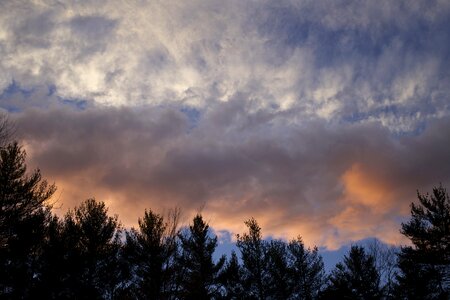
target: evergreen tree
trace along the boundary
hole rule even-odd
[[[44,239],[46,227],[50,219],[50,207],[47,202],[55,190],[54,185],[50,185],[42,179],[39,169],[28,175],[25,163],[26,154],[17,143],[14,142],[0,148],[0,294],[8,298],[24,298],[30,296],[30,291],[39,279],[40,273],[38,261],[42,252],[42,243]]]
[[[445,188],[440,186],[433,189],[432,195],[422,195],[418,192],[419,205],[411,203],[411,218],[409,222],[402,224],[401,233],[410,239],[413,245],[412,247],[403,247],[399,255],[399,266],[400,272],[397,279],[398,280],[397,295],[400,298],[415,299],[447,299],[450,295],[450,201],[449,196]]]
[[[329,278],[329,284],[322,296],[323,299],[381,299],[379,276],[375,266],[373,257],[366,254],[364,248],[357,246],[352,246],[348,255],[344,256],[344,263],[338,263],[332,272]]]
[[[67,293],[66,289],[68,277],[66,258],[65,256],[72,247],[75,247],[75,243],[69,244],[63,235],[63,222],[61,222],[57,216],[53,216],[50,221],[46,231],[42,254],[39,263],[42,272],[37,285],[32,292],[35,297],[41,299],[59,299],[64,298],[63,295]]]
[[[14,134],[15,129],[13,124],[10,121],[7,114],[3,113],[0,113],[0,148],[3,148],[2,149],[7,145],[12,142],[12,138]]]
[[[173,291],[174,269],[173,261],[176,253],[176,242],[178,213],[174,210],[170,223],[166,222],[163,216],[155,213],[150,210],[145,212],[144,217],[138,221],[139,225],[139,231],[133,229],[127,233],[126,238],[125,256],[132,267],[133,294],[140,299],[167,299]]]
[[[49,228],[45,254],[43,262],[45,270],[39,291],[41,298],[54,299],[113,299],[121,288],[122,278],[119,251],[121,246],[120,239],[120,227],[116,217],[109,217],[104,203],[89,199],[73,210],[68,212],[63,220],[54,219]]]
[[[220,282],[224,288],[225,292],[222,298],[225,299],[244,299],[245,291],[242,282],[242,269],[239,263],[238,257],[234,251],[232,251],[231,256],[227,262],[222,273],[220,275]]]
[[[291,277],[292,292],[291,299],[315,299],[317,298],[325,283],[325,277],[324,264],[321,256],[319,255],[317,246],[312,249],[306,248],[300,236],[298,238],[291,241],[288,246],[289,254],[288,252],[289,265]]]
[[[118,280],[116,270],[118,262],[118,255],[120,247],[120,227],[117,216],[112,217],[108,216],[107,209],[104,202],[98,202],[93,199],[88,199],[67,216],[66,221],[69,227],[74,226],[74,232],[77,233],[79,238],[77,247],[82,258],[83,270],[81,280],[81,287],[87,295],[113,296]],[[95,297],[90,296],[91,299]]]
[[[267,275],[265,286],[266,286],[266,297],[273,299],[289,299],[293,291],[293,285],[291,269],[289,268],[287,244],[283,241],[279,240],[273,240],[267,243],[265,259],[265,269],[264,271]]]
[[[243,263],[243,277],[244,287],[247,292],[248,297],[252,299],[265,299],[266,295],[267,285],[266,248],[267,248],[266,244],[262,239],[261,229],[257,222],[254,218],[252,218],[244,222],[248,228],[248,233],[244,233],[242,236],[238,235],[237,238],[237,246],[240,250]]]
[[[203,219],[201,215],[197,214],[193,220],[193,224],[189,226],[189,231],[179,234],[181,245],[181,255],[179,258],[179,268],[181,271],[180,297],[183,299],[210,299],[219,297],[221,294],[221,288],[219,284],[219,277],[225,262],[225,257],[221,257],[216,264],[213,260],[213,254],[217,246],[217,237],[210,237],[209,226]]]

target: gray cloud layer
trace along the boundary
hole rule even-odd
[[[399,217],[409,215],[408,204],[415,199],[415,189],[426,191],[440,182],[450,184],[450,168],[448,162],[450,147],[450,119],[445,118],[435,122],[421,135],[395,138],[382,126],[375,124],[355,124],[329,127],[323,122],[312,122],[302,126],[286,126],[284,119],[263,111],[253,114],[240,115],[239,111],[246,111],[242,101],[221,103],[206,113],[196,126],[192,127],[187,114],[171,108],[150,109],[109,108],[78,111],[70,109],[36,110],[20,114],[16,121],[34,166],[40,166],[48,177],[54,179],[62,192],[60,196],[66,208],[89,196],[96,196],[108,202],[127,224],[133,224],[146,207],[161,209],[180,206],[188,213],[204,207],[217,229],[242,230],[243,220],[251,216],[259,218],[267,233],[285,236],[301,233],[310,241],[331,247],[368,236],[377,236],[389,242],[398,241]],[[258,123],[258,116],[266,114],[264,121]],[[266,117],[277,121],[267,122]]]

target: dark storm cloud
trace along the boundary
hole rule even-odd
[[[450,169],[448,161],[450,120],[446,117],[431,124],[422,135],[396,138],[377,124],[330,126],[322,122],[311,122],[300,127],[287,125],[276,115],[271,116],[274,121],[270,126],[266,121],[247,126],[249,118],[232,118],[236,114],[229,107],[237,103],[222,103],[208,111],[195,128],[191,128],[186,115],[176,108],[134,110],[130,109],[91,109],[83,112],[66,109],[49,111],[28,111],[21,114],[16,121],[25,145],[30,149],[32,164],[40,167],[47,176],[62,184],[65,191],[61,196],[68,207],[82,200],[75,197],[99,196],[113,201],[129,223],[141,215],[144,207],[165,208],[178,205],[189,212],[205,206],[206,211],[213,211],[218,229],[239,229],[244,219],[252,215],[260,218],[267,233],[289,235],[305,226],[310,232],[305,234],[308,240],[332,246],[348,240],[362,238],[367,234],[377,236],[391,242],[398,232],[397,216],[406,214],[409,203],[413,201],[416,189],[427,190],[439,183],[450,183]],[[353,232],[355,226],[366,229],[362,232]],[[346,218],[350,223],[342,223],[341,218]],[[316,236],[322,230],[326,233]]]

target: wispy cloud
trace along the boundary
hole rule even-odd
[[[258,101],[259,107],[275,107],[279,110],[296,108],[302,119],[315,117],[348,121],[377,120],[393,130],[402,131],[414,130],[422,120],[448,114],[448,63],[449,39],[448,30],[450,9],[446,1],[385,1],[374,3],[370,1],[339,1],[331,3],[327,1],[266,1],[252,2],[230,1],[195,1],[181,4],[177,1],[85,2],[69,2],[64,5],[47,2],[23,3],[15,1],[2,1],[0,42],[2,55],[0,89],[5,89],[14,81],[21,86],[53,85],[59,97],[70,99],[84,99],[102,104],[119,105],[154,105],[168,102],[200,107],[207,106],[217,101],[228,101],[238,92],[248,94],[246,101]]]

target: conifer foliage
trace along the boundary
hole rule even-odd
[[[418,193],[419,204],[411,203],[411,219],[407,222],[402,224],[401,233],[410,239],[413,245],[408,247],[403,247],[399,255],[399,264],[400,272],[398,278],[398,297],[410,299],[448,299],[450,296],[450,198],[445,188],[441,186],[434,188],[431,195],[427,194],[425,195]]]
[[[139,230],[133,229],[126,233],[126,245],[125,243],[123,254],[130,268],[130,274],[128,288],[130,296],[140,299],[167,299],[176,292],[174,284],[176,269],[175,271],[174,260],[176,259],[178,227],[178,219],[179,213],[176,211],[172,211],[167,218],[150,210],[144,212],[144,217],[139,220]]]
[[[259,299],[265,299],[267,292],[267,271],[266,264],[267,246],[262,237],[261,227],[260,227],[255,219],[253,217],[245,222],[245,223],[248,228],[248,232],[237,236],[237,245],[241,253],[243,264],[243,277],[244,287],[252,298]]]
[[[288,243],[288,259],[290,268],[289,273],[290,273],[291,295],[291,299],[316,299],[325,286],[325,277],[324,264],[322,258],[318,252],[317,246],[312,249],[306,248],[301,237],[300,236]]]
[[[41,261],[43,266],[42,277],[39,288],[35,293],[44,299],[59,299],[63,298],[74,299],[92,299],[113,298],[120,290],[122,281],[119,252],[121,248],[120,238],[120,228],[116,217],[108,216],[105,204],[89,198],[72,211],[68,212],[62,221],[54,217],[50,223],[48,230],[48,237],[45,247],[44,255]]]
[[[0,148],[0,293],[9,298],[24,298],[29,297],[32,290],[38,281],[40,273],[39,262],[42,252],[46,229],[50,220],[50,206],[47,202],[54,192],[56,188],[43,180],[38,169],[28,174],[25,162],[26,153],[15,141],[5,146]]]
[[[247,296],[253,299],[316,299],[324,287],[325,281],[325,273],[322,258],[318,253],[317,247],[312,249],[306,248],[300,236],[288,243],[282,240],[277,240],[267,241],[263,239],[261,229],[256,220],[252,218],[245,222],[249,231],[238,236],[237,245],[241,253],[242,261],[242,266],[241,271],[242,275],[241,284],[242,284]]]
[[[332,272],[329,278],[329,284],[324,294],[324,299],[381,299],[381,293],[379,275],[376,269],[374,259],[371,255],[367,255],[363,247],[359,246],[352,246],[348,255],[344,257],[343,263],[338,263]]]
[[[225,262],[225,257],[221,257],[217,263],[213,261],[213,254],[217,246],[217,237],[210,237],[209,225],[204,221],[202,216],[199,214],[194,217],[193,222],[187,231],[179,235],[181,246],[181,254],[179,258],[179,269],[182,275],[180,279],[180,298],[185,299],[208,299],[217,298],[220,294],[219,275]]]

